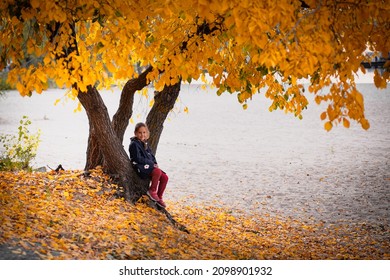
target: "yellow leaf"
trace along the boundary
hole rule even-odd
[[[329,121],[327,122],[326,122],[324,126],[325,130],[330,131],[331,130],[333,126],[331,122]]]
[[[326,112],[323,112],[320,117],[322,119],[320,120],[325,120],[326,116],[327,116]]]
[[[126,240],[128,239],[127,236],[123,235],[118,239],[122,242],[128,241]]]
[[[51,62],[51,60],[49,56],[45,56],[45,58],[43,60],[44,64],[47,65]]]
[[[374,76],[374,82],[376,87],[379,88],[385,88],[386,86],[386,81],[384,81],[384,87],[383,84],[383,80],[380,74],[377,69],[375,69]]]
[[[105,64],[109,72],[113,73],[116,72],[116,67],[110,62],[112,61],[106,61],[106,62]]]
[[[63,193],[65,198],[68,200],[72,199],[71,198],[71,196],[68,191],[64,191]]]
[[[25,96],[27,91],[25,87],[20,83],[19,82],[16,86],[17,89],[22,96]]]
[[[363,108],[364,108],[364,104],[363,97],[361,93],[357,91],[355,91],[355,98],[358,104]]]
[[[82,109],[81,104],[79,101],[78,104],[76,108],[74,109],[74,113],[79,112],[81,112]]]
[[[39,7],[40,1],[38,0],[31,0],[31,6],[35,9],[37,9]]]
[[[367,119],[362,119],[361,121],[361,125],[363,129],[368,130],[370,127],[370,125]]]
[[[343,122],[344,127],[349,128],[350,126],[350,122],[345,118],[344,117]]]
[[[13,25],[17,25],[20,21],[19,20],[16,16],[13,16],[11,20],[11,21]]]
[[[145,89],[142,89],[141,93],[143,94],[141,95],[147,98],[148,96],[148,88],[144,88]]]
[[[47,75],[45,75],[45,73],[41,71],[39,71],[38,73],[37,71],[37,75],[39,79],[40,80],[42,81],[40,82],[46,83],[47,81]]]

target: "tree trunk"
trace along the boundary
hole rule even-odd
[[[100,165],[103,166],[103,156],[102,154],[97,140],[98,138],[92,125],[90,125],[89,132],[88,143],[86,155],[86,164],[84,170],[87,171],[95,168]]]
[[[154,154],[156,153],[161,134],[163,130],[163,125],[169,113],[173,108],[178,97],[180,92],[181,82],[180,80],[179,82],[173,85],[167,86],[160,92],[155,91],[154,104],[146,119],[146,123],[150,131],[150,136],[148,142],[149,146],[152,150]]]
[[[126,199],[130,201],[136,201],[142,195],[143,191],[137,187],[137,177],[132,167],[129,159],[122,145],[112,127],[107,109],[99,93],[95,87],[88,87],[88,92],[86,93],[79,92],[78,97],[79,100],[86,111],[91,129],[92,135],[96,139],[102,154],[104,155],[105,167],[104,171],[116,179],[119,186],[124,189],[121,192]]]
[[[153,106],[147,117],[146,122],[151,134],[148,142],[153,152],[156,153],[159,140],[163,130],[163,125],[167,116],[174,106],[180,92],[181,80],[177,84],[169,86],[165,86],[161,92],[155,92],[155,101]],[[117,111],[113,117],[112,124],[114,130],[121,143],[123,143],[123,138],[133,111],[133,107],[134,95],[137,90],[140,90],[149,84],[146,78],[147,74],[152,71],[152,67],[148,67],[139,77],[130,80],[126,83],[122,91],[119,106]],[[91,126],[88,142],[86,163],[85,170],[95,169],[98,165],[105,167],[104,158],[100,149],[95,131],[95,129]]]
[[[148,67],[144,72],[140,74],[137,78],[131,79],[126,83],[122,91],[119,106],[116,113],[113,117],[112,124],[114,130],[121,143],[123,143],[123,138],[129,122],[133,112],[133,106],[134,96],[135,92],[142,89],[150,83],[146,78],[148,73],[152,71],[153,67]],[[90,127],[88,142],[87,153],[87,157],[86,161],[85,170],[93,169],[100,165],[101,166],[105,166],[104,158],[100,149],[94,129]]]
[[[88,87],[88,93],[79,93],[78,97],[88,116],[90,128],[87,152],[87,162],[84,170],[89,170],[102,165],[105,172],[109,174],[117,180],[119,186],[123,188],[123,195],[127,200],[134,201],[147,192],[149,185],[149,180],[140,179],[134,171],[122,144],[124,134],[131,116],[134,92],[144,85],[145,80],[132,79],[126,85],[122,93],[120,104],[117,112],[114,117],[111,123],[107,109],[98,91],[93,87]],[[155,102],[147,117],[147,124],[151,132],[149,143],[153,152],[156,153],[158,144],[163,128],[163,124],[168,114],[173,108],[179,94],[181,83],[170,86],[165,86],[161,92],[155,92]],[[146,77],[147,73],[144,72],[142,76]]]

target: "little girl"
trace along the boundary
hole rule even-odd
[[[151,200],[155,201],[158,205],[165,208],[166,206],[162,198],[165,189],[168,181],[168,177],[165,172],[160,169],[157,163],[156,159],[151,150],[147,145],[147,141],[149,137],[149,131],[145,123],[141,123],[136,124],[134,132],[135,136],[131,138],[131,142],[129,147],[130,159],[133,166],[138,175],[142,178],[151,178],[151,184],[147,193]]]

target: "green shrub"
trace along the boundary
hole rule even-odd
[[[35,158],[39,144],[41,131],[39,129],[36,134],[31,134],[28,129],[31,122],[27,116],[23,116],[20,121],[20,125],[18,128],[18,134],[16,135],[4,134],[0,135],[0,143],[2,143],[4,150],[0,156],[0,171],[14,171],[23,170],[32,171],[31,161]]]

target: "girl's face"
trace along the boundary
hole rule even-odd
[[[140,127],[135,133],[135,136],[140,140],[144,142],[146,142],[148,138],[148,133],[149,135],[148,129],[145,127],[144,126]]]

